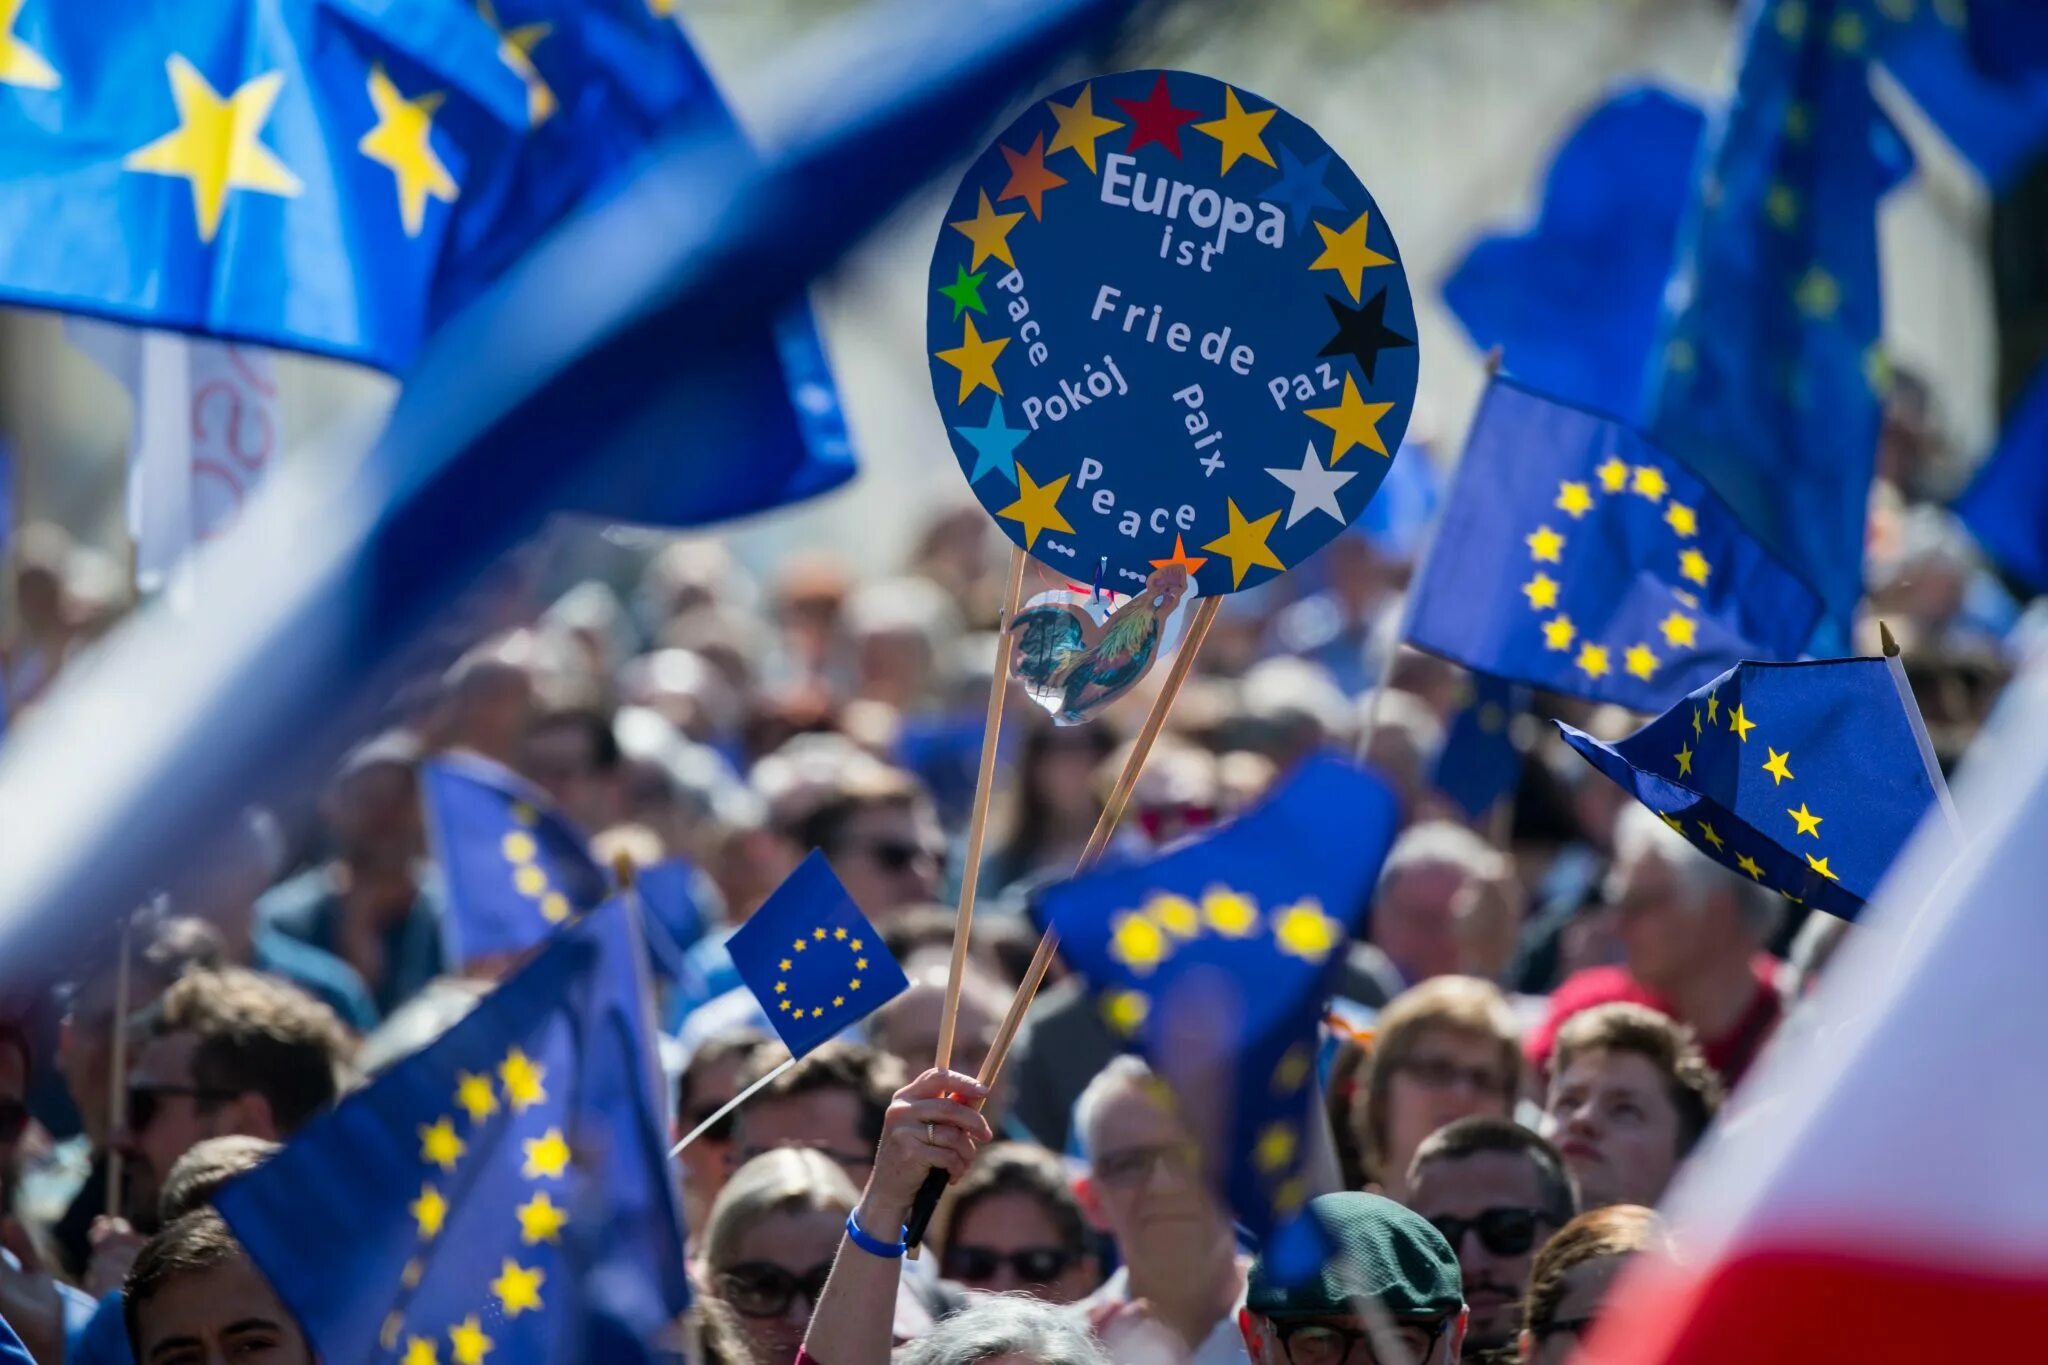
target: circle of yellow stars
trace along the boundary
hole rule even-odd
[[[850,996],[860,991],[864,973],[869,969],[870,959],[864,956],[865,947],[863,938],[851,936],[845,926],[828,930],[821,926],[813,930],[810,935],[794,939],[789,955],[778,960],[778,977],[773,988],[779,1012],[788,1014],[794,1019],[823,1019],[827,1006],[796,999],[790,992],[786,975],[796,968],[799,956],[820,947],[841,945],[851,960],[850,972],[843,990],[835,989],[829,1000],[830,1009],[837,1010],[845,1007]]]
[[[1563,531],[1545,520],[1524,539],[1533,565],[1532,576],[1520,588],[1532,612],[1549,614],[1540,624],[1545,650],[1572,655],[1571,666],[1595,682],[1616,672],[1617,652],[1622,671],[1645,682],[1652,681],[1673,651],[1697,648],[1699,597],[1689,589],[1672,586],[1676,606],[1657,624],[1662,646],[1642,638],[1624,647],[1583,639],[1576,623],[1558,609],[1562,585],[1544,566],[1562,566],[1572,524],[1583,520],[1598,505],[1596,496],[1639,497],[1664,507],[1661,519],[1677,540],[1676,577],[1702,590],[1709,584],[1713,567],[1694,543],[1699,531],[1698,510],[1672,496],[1668,475],[1657,465],[1628,463],[1613,455],[1593,470],[1591,480],[1562,480],[1553,507],[1564,514]]]
[[[501,840],[500,850],[510,867],[514,886],[520,894],[535,901],[540,914],[551,924],[559,925],[575,918],[574,908],[566,895],[554,887],[546,869],[539,864],[539,843],[531,832],[538,824],[540,814],[531,806],[521,802],[511,806],[512,819],[520,827],[506,833]]]
[[[442,1233],[451,1207],[435,1178],[452,1176],[470,1149],[457,1125],[465,1122],[472,1135],[503,1108],[520,1115],[547,1100],[545,1065],[513,1046],[490,1073],[458,1072],[453,1111],[417,1128],[422,1162],[431,1169],[418,1197],[408,1205],[422,1244],[432,1244]],[[498,1303],[493,1316],[515,1321],[522,1313],[541,1310],[546,1271],[506,1256],[487,1288]],[[564,1181],[574,1157],[561,1128],[550,1125],[539,1137],[522,1139],[521,1177],[532,1183]],[[544,1187],[514,1208],[523,1247],[557,1245],[570,1214]],[[398,1365],[443,1365],[440,1338],[405,1332],[404,1312],[394,1309],[380,1327],[380,1345],[395,1354],[405,1338]],[[484,1365],[498,1343],[485,1332],[483,1314],[470,1314],[446,1329],[448,1365]],[[416,1288],[426,1269],[417,1255],[404,1266],[400,1279],[407,1290]]]
[[[1206,934],[1227,941],[1245,941],[1267,932],[1279,952],[1319,966],[1347,940],[1343,923],[1327,915],[1316,900],[1308,897],[1265,913],[1251,897],[1219,885],[1206,890],[1198,900],[1172,893],[1155,893],[1137,910],[1112,916],[1108,956],[1140,978],[1150,977],[1181,947]],[[1142,990],[1115,990],[1104,993],[1100,1006],[1111,1029],[1125,1036],[1135,1036],[1149,1015],[1151,999]]]

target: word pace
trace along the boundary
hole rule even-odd
[[[1159,254],[1184,266],[1199,263],[1201,270],[1210,271],[1213,257],[1226,249],[1230,236],[1250,234],[1268,247],[1279,248],[1285,245],[1286,216],[1281,206],[1261,202],[1256,208],[1212,189],[1130,169],[1137,163],[1131,155],[1110,153],[1105,161],[1100,198],[1105,203],[1171,219],[1163,228]],[[1201,232],[1215,231],[1213,240],[1205,243],[1184,239],[1174,249],[1175,224],[1185,212],[1186,221]]]

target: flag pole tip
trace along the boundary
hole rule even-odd
[[[1497,377],[1501,371],[1504,361],[1504,347],[1496,344],[1487,351],[1484,361],[1487,375],[1489,379]]]
[[[612,868],[619,890],[630,891],[634,888],[637,871],[637,865],[628,853],[621,851],[614,854],[612,861]]]
[[[1879,625],[1881,645],[1883,654],[1887,658],[1897,658],[1901,652],[1895,638],[1886,623],[1880,620]]]

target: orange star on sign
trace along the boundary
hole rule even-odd
[[[1009,167],[1010,177],[998,198],[998,203],[1021,197],[1025,200],[1035,220],[1042,220],[1043,196],[1047,191],[1068,184],[1067,180],[1045,165],[1044,135],[1040,134],[1034,141],[1028,152],[1021,154],[1004,145],[1000,149]]]
[[[1161,569],[1176,565],[1183,567],[1191,580],[1207,561],[1208,556],[1194,557],[1186,553],[1182,536],[1177,533],[1173,555],[1169,558],[1148,561],[1154,569]]]

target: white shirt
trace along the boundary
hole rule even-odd
[[[1129,1327],[1130,1338],[1120,1338],[1112,1345],[1112,1355],[1122,1365],[1250,1365],[1250,1358],[1238,1325],[1238,1312],[1244,1305],[1246,1261],[1239,1259],[1239,1290],[1231,1309],[1220,1319],[1190,1357],[1182,1354],[1180,1338],[1169,1328],[1155,1322]],[[1101,1305],[1131,1302],[1127,1268],[1121,1267],[1091,1295],[1074,1306],[1085,1318]]]

